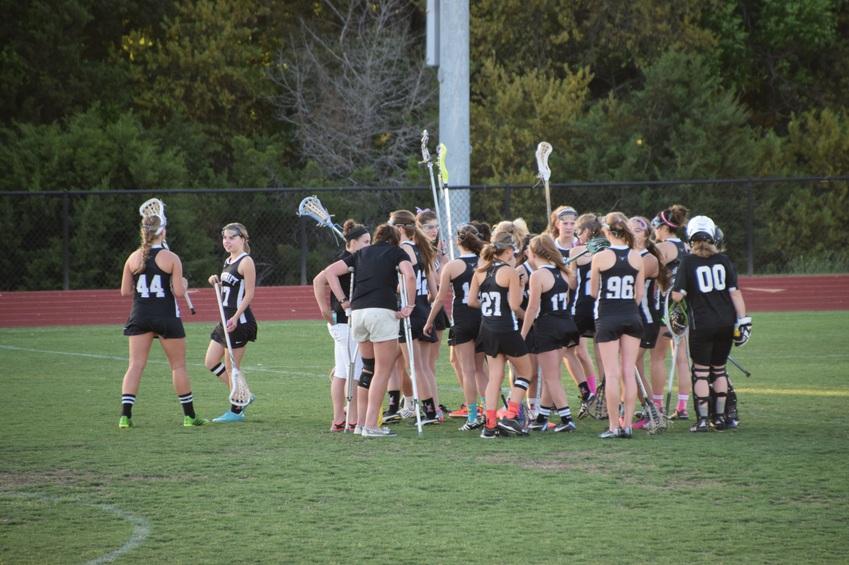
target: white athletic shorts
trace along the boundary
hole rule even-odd
[[[366,308],[353,310],[351,319],[352,323],[352,336],[358,342],[380,342],[398,339],[400,326],[394,310],[382,308]]]
[[[340,323],[335,325],[327,324],[328,330],[334,341],[334,352],[335,360],[334,377],[346,380],[349,366],[348,347],[348,325]],[[358,381],[362,370],[362,359],[357,348],[355,356],[355,367],[353,379]],[[357,344],[351,341],[351,353],[353,354]]]

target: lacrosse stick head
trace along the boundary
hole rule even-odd
[[[683,299],[679,302],[672,301],[671,292],[667,294],[665,303],[666,307],[666,314],[663,320],[673,337],[678,338],[684,335],[688,328],[688,316],[686,303]]]
[[[428,147],[429,135],[426,129],[422,131],[421,144],[421,149],[422,159],[421,164],[430,164],[431,160],[431,156]]]
[[[538,170],[538,178],[546,182],[550,180],[551,171],[548,164],[549,157],[553,150],[553,148],[551,144],[547,142],[540,142],[537,147],[536,154],[536,158]]]
[[[229,397],[229,402],[235,406],[244,407],[248,406],[254,399],[246,381],[238,368],[234,364],[231,369],[231,391]]]
[[[300,203],[298,209],[298,216],[302,217],[306,216],[316,221],[319,227],[325,227],[331,229],[336,237],[341,233],[341,229],[332,222],[332,217],[317,197],[313,195],[304,198]]]
[[[165,207],[164,202],[157,198],[151,198],[140,205],[139,209],[139,213],[142,218],[158,217],[160,221],[160,226],[155,235],[160,235],[166,227],[167,223],[165,212]]]
[[[611,244],[606,238],[599,236],[590,239],[587,243],[587,249],[591,254],[595,254],[605,249],[609,248]]]
[[[437,153],[439,172],[440,177],[443,184],[448,184],[448,172],[446,162],[447,152],[447,148],[444,143],[440,143],[437,147]]]

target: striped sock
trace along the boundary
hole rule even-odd
[[[196,416],[193,405],[193,396],[191,392],[182,395],[178,395],[179,400],[182,407],[185,415],[195,419]]]
[[[689,394],[679,394],[678,397],[677,411],[684,411],[686,410],[687,402],[689,398]]]
[[[136,399],[136,395],[130,394],[122,394],[122,415],[131,418],[132,416],[132,409]]]
[[[656,407],[661,408],[662,408],[663,404],[663,395],[652,394],[652,401],[655,405]]]
[[[551,412],[551,407],[547,406],[541,406],[538,413],[537,421],[544,422],[548,420],[550,416]]]
[[[570,407],[566,406],[568,407],[563,408],[559,408],[557,411],[559,416],[561,417],[561,421],[565,423],[571,420],[571,412]]]

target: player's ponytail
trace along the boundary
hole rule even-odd
[[[491,242],[485,245],[481,252],[481,265],[476,269],[479,273],[487,270],[491,267],[497,256],[507,249],[510,249],[513,253],[518,247],[518,243],[513,233],[506,227],[499,224],[496,228],[492,235]]]
[[[610,234],[613,236],[626,242],[629,248],[633,248],[635,244],[634,236],[628,224],[628,220],[624,214],[620,212],[610,212],[605,217],[605,223]]]
[[[564,273],[568,271],[561,254],[558,250],[552,237],[548,234],[541,234],[531,239],[529,246],[530,251],[536,255],[550,262]]]
[[[480,239],[478,231],[472,224],[466,224],[459,227],[457,231],[457,244],[460,246],[476,255],[480,255],[484,244]]]
[[[417,225],[415,215],[411,212],[407,210],[397,210],[391,213],[389,223],[394,226],[403,229],[405,234],[417,247],[422,257],[422,268],[426,275],[430,273],[436,255],[434,247]]]
[[[141,241],[139,249],[141,252],[141,259],[139,264],[133,270],[133,274],[139,274],[144,270],[153,242],[159,238],[164,232],[159,228],[162,228],[160,216],[154,215],[142,217],[140,231],[140,239]]]

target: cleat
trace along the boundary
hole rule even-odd
[[[421,418],[421,423],[424,427],[424,425],[437,425],[441,423],[437,416],[429,417],[424,414]],[[411,425],[418,425],[414,419],[411,423]]]
[[[443,404],[439,404],[437,407],[437,412],[441,411],[442,413],[447,415],[452,411]]]
[[[625,427],[621,429],[619,437],[625,439],[632,439],[633,435],[632,428],[630,427]]]
[[[643,417],[641,417],[638,421],[633,424],[633,429],[638,429],[636,430],[644,429],[648,427],[650,428],[650,422],[647,418]]]
[[[460,431],[469,431],[474,430],[480,428],[484,424],[483,420],[478,420],[470,421],[466,421],[462,426],[457,429]]]
[[[575,430],[576,426],[573,420],[570,420],[556,424],[552,431],[555,432],[570,432]]]
[[[686,409],[680,410],[676,409],[669,417],[670,420],[688,420],[689,416]]]
[[[349,423],[346,429],[346,432],[349,432],[356,433],[357,429],[357,425],[353,423]]]
[[[127,429],[133,427],[132,419],[126,416],[122,416],[119,418],[118,427],[120,429]]]
[[[690,427],[690,432],[709,432],[710,428],[707,418],[699,418],[695,424]]]
[[[548,427],[548,421],[546,420],[541,421],[537,420],[530,423],[528,427],[529,430],[538,431],[547,431]]]
[[[209,422],[208,420],[203,418],[197,417],[192,417],[185,415],[183,421],[183,427],[194,427],[203,425]]]
[[[486,439],[493,439],[498,436],[498,432],[496,428],[487,428],[485,426],[480,435],[481,438]]]
[[[457,410],[448,413],[449,417],[454,418],[468,418],[468,408],[464,402]]]
[[[516,434],[521,435],[527,435],[527,431],[522,427],[522,425],[518,419],[510,418],[502,418],[498,420],[497,425],[498,428],[507,432]]]
[[[725,423],[725,428],[728,429],[737,429],[740,422],[736,419],[727,419]]]
[[[400,422],[402,418],[401,414],[397,411],[391,412],[386,410],[382,416],[383,422],[388,424]]]
[[[610,439],[617,438],[621,437],[622,433],[621,428],[617,428],[613,430],[608,429],[603,432],[599,434],[599,438],[604,439]]]
[[[215,423],[226,423],[245,422],[245,416],[244,412],[235,413],[229,410],[220,416],[211,420]],[[342,425],[344,426],[344,422]]]
[[[396,433],[387,428],[372,428],[364,427],[362,433],[362,437],[367,438],[380,438],[395,437],[398,435]]]
[[[332,423],[330,430],[332,432],[344,432],[346,429],[346,425],[344,421],[337,423]]]
[[[725,417],[721,415],[716,415],[713,420],[712,425],[715,430],[719,431],[723,430],[727,428]]]

